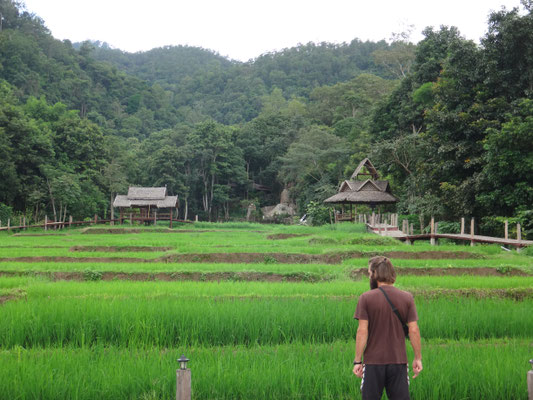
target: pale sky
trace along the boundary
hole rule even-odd
[[[519,0],[386,0],[376,1],[344,0],[261,0],[198,0],[194,1],[168,0],[24,0],[27,10],[34,13],[43,19],[55,38],[80,42],[88,39],[104,41],[116,48],[130,52],[144,51],[167,45],[184,45],[197,46],[213,50],[224,56],[237,60],[246,61],[267,52],[276,51],[303,43],[324,41],[334,43],[349,42],[355,38],[374,41],[391,38],[391,32],[400,32],[410,25],[415,25],[410,39],[415,43],[422,38],[421,31],[427,26],[433,26],[438,29],[441,25],[456,26],[464,37],[477,41],[486,33],[488,16],[491,11],[501,9],[503,5],[509,10],[515,7],[521,8]]]

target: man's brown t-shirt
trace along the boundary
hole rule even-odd
[[[362,294],[359,298],[354,317],[359,320],[368,320],[368,338],[366,348],[364,352],[364,364],[407,364],[407,359],[405,341],[405,337],[401,323],[383,294],[379,289],[374,289]],[[419,320],[414,302],[413,296],[409,293],[388,285],[384,285],[380,287],[388,294],[390,300],[398,310],[404,322],[408,323]]]

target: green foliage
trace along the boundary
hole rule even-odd
[[[464,216],[516,215],[533,204],[531,156],[533,69],[531,2],[522,1],[523,10],[503,10],[491,13],[481,47],[463,38],[456,28],[424,29],[425,38],[416,45],[407,42],[408,34],[396,34],[391,42],[310,43],[260,56],[243,64],[208,50],[186,46],[169,46],[135,54],[125,53],[101,42],[72,44],[54,39],[40,18],[27,12],[19,2],[1,0],[2,26],[0,33],[0,201],[35,221],[52,212],[58,220],[71,214],[80,219],[109,209],[115,194],[124,191],[128,185],[167,185],[169,193],[179,195],[182,217],[195,214],[208,221],[242,216],[241,200],[255,198],[260,206],[278,204],[281,191],[290,187],[292,201],[302,210],[311,201],[319,202],[332,194],[363,157],[370,156],[382,175],[391,182],[401,212],[420,215],[423,223],[431,214],[448,221]]]
[[[460,233],[460,223],[458,222],[442,221],[438,221],[438,233],[445,233],[456,234]]]
[[[323,204],[315,201],[311,201],[306,208],[306,212],[310,221],[313,226],[317,226],[325,224],[331,223],[331,207],[324,206]]]
[[[4,221],[2,223],[5,225],[8,219],[9,219],[12,217],[13,213],[12,207],[6,205],[2,203],[0,203],[0,221]]]
[[[92,270],[86,270],[83,272],[83,276],[84,280],[89,281],[100,281],[102,278],[102,273],[98,271]]]

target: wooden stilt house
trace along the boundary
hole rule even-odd
[[[368,158],[365,158],[355,170],[350,179],[341,183],[338,193],[325,200],[324,203],[334,205],[341,205],[341,213],[335,213],[335,221],[354,221],[354,212],[353,207],[359,204],[364,204],[370,206],[373,210],[377,205],[386,204],[393,204],[398,201],[392,194],[388,181],[384,180],[379,180],[379,174]],[[346,211],[349,205],[349,212]]]
[[[150,221],[165,220],[169,220],[172,228],[172,221],[177,219],[178,201],[178,196],[168,196],[166,187],[129,187],[128,195],[117,195],[114,201],[113,206],[120,209],[120,222],[127,219],[145,222]]]

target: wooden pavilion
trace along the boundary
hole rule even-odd
[[[112,206],[120,209],[120,224],[127,217],[131,221],[135,220],[144,222],[149,221],[166,220],[170,220],[170,228],[172,225],[174,210],[178,209],[178,196],[167,196],[167,187],[129,187],[127,195],[117,195]]]
[[[355,170],[350,179],[343,182],[340,186],[338,193],[325,200],[324,203],[335,205],[341,205],[343,210],[339,213],[335,213],[335,222],[340,221],[354,221],[353,205],[364,204],[369,206],[374,210],[376,206],[384,204],[393,204],[397,202],[397,198],[393,196],[388,181],[384,180],[379,180],[379,174],[368,158],[365,158]],[[349,205],[349,213],[344,211],[346,205]],[[364,180],[357,178],[364,177]]]

